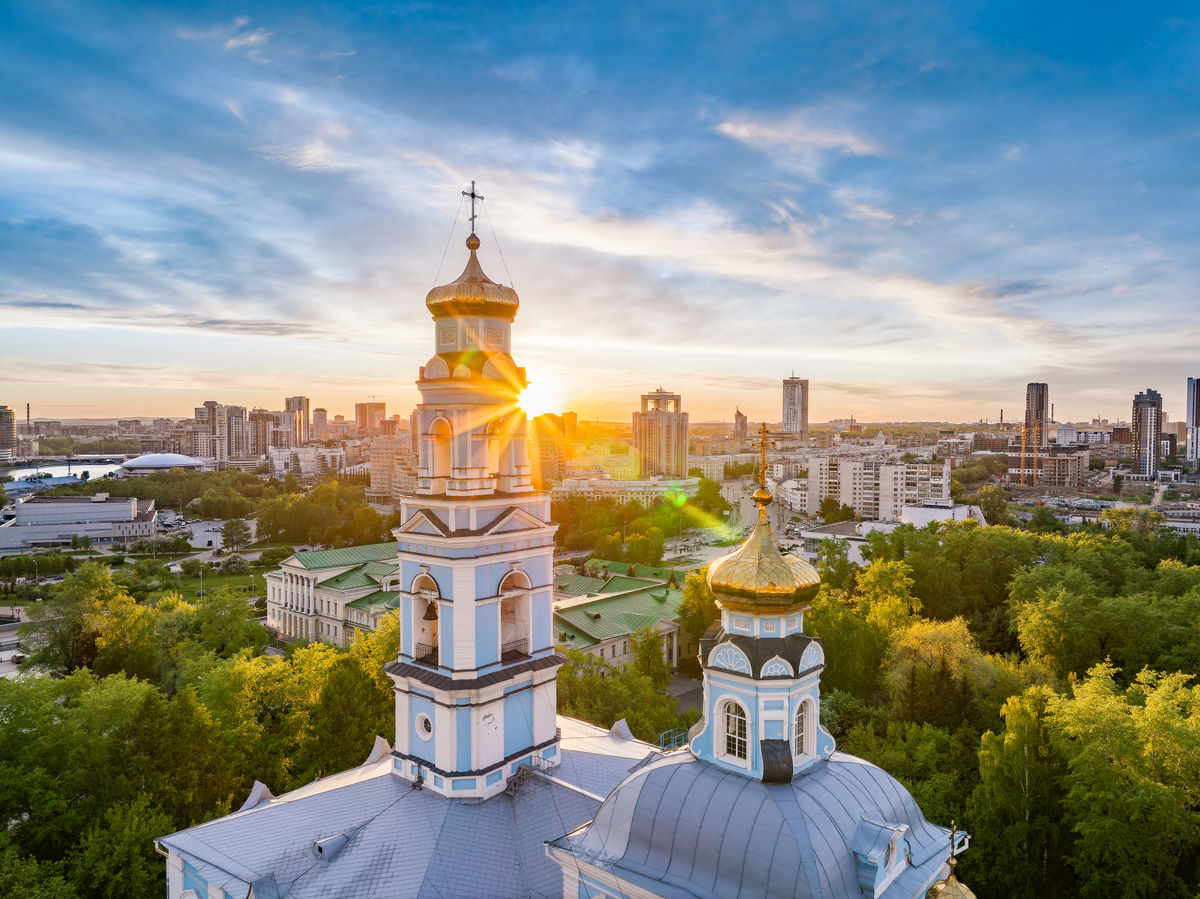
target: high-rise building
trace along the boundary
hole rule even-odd
[[[748,426],[747,416],[740,412],[740,408],[735,410],[733,438],[734,442],[739,449],[746,445]]]
[[[355,403],[355,411],[356,425],[359,431],[364,435],[379,434],[383,421],[386,416],[386,404],[382,402]]]
[[[638,468],[638,477],[644,478],[658,475],[683,478],[687,473],[688,433],[688,414],[682,411],[680,395],[664,392],[661,387],[656,391],[641,396],[641,411],[633,413],[633,446]]]
[[[0,405],[0,461],[10,461],[15,457],[18,443],[16,424],[16,413],[6,405]]]
[[[245,407],[224,405],[215,401],[206,401],[202,406],[194,408],[192,455],[215,460],[218,468],[224,468],[231,458],[245,458],[253,453],[251,427]]]
[[[571,458],[577,423],[577,413],[568,412],[561,415],[549,413],[538,416],[529,421],[529,448],[532,480],[537,489],[549,489],[564,477],[566,461]]]
[[[297,444],[302,445],[306,443],[311,439],[310,428],[310,398],[303,396],[285,397],[285,410],[297,412]]]
[[[1046,447],[1048,443],[1049,415],[1048,384],[1038,382],[1032,382],[1027,385],[1027,392],[1025,416],[1025,426],[1026,442],[1028,446]]]
[[[328,414],[326,409],[322,408],[318,408],[312,411],[311,432],[312,438],[318,440],[325,439],[328,435]]]
[[[1137,475],[1151,478],[1157,475],[1161,459],[1162,397],[1156,390],[1148,389],[1134,396],[1132,411],[1132,451],[1134,471]]]
[[[1200,378],[1187,378],[1187,400],[1185,426],[1186,442],[1186,460],[1194,466],[1200,463]]]
[[[783,401],[782,429],[786,433],[799,434],[803,439],[809,436],[809,381],[793,376],[782,381]]]

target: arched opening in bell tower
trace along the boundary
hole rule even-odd
[[[439,662],[439,625],[440,607],[438,601],[440,595],[436,581],[430,575],[422,574],[415,579],[412,586],[413,604],[414,660],[420,663],[436,666]]]
[[[491,478],[498,478],[503,474],[508,473],[508,451],[512,438],[510,427],[502,420],[498,419],[489,423],[487,429],[488,463],[488,473]]]
[[[434,480],[432,484],[436,492],[445,492],[446,481],[451,475],[452,444],[453,432],[449,422],[444,418],[440,418],[431,423],[427,436],[429,453],[428,462],[429,477]]]
[[[521,571],[512,571],[501,581],[499,592],[501,596],[500,619],[501,661],[508,661],[529,655],[530,643],[530,611],[531,601],[530,592],[531,584],[527,575]]]

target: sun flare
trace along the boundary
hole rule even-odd
[[[556,410],[559,406],[558,393],[554,386],[548,379],[540,378],[530,383],[521,393],[518,400],[520,407],[528,417],[532,417]]]

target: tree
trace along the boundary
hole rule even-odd
[[[154,839],[172,831],[175,825],[171,819],[151,806],[149,797],[143,794],[128,802],[118,803],[107,810],[103,823],[89,830],[71,861],[72,880],[82,895],[99,899],[119,899],[154,896],[162,891],[162,863],[154,849]]]
[[[1188,686],[1189,675],[1143,671],[1127,691],[1118,687],[1113,666],[1105,662],[1092,668],[1070,696],[1054,696],[1046,709],[1052,739],[1067,759],[1071,776],[1066,781],[1065,818],[1077,836],[1072,858],[1081,896],[1193,895],[1199,880],[1195,859],[1200,856],[1200,765],[1200,687]]]
[[[1039,506],[1034,511],[1027,526],[1028,530],[1037,533],[1058,533],[1065,530],[1065,525],[1049,506]]]
[[[634,658],[630,663],[636,670],[650,678],[656,689],[666,691],[671,681],[671,673],[663,648],[662,636],[650,625],[631,633],[631,647]]]
[[[826,523],[833,523],[841,521],[851,521],[855,519],[856,514],[852,506],[839,504],[832,496],[826,496],[821,502],[819,508],[819,514]]]
[[[378,732],[376,685],[356,655],[345,653],[338,656],[331,664],[314,710],[313,740],[309,745],[308,759],[301,764],[305,771],[304,778],[335,772],[360,764],[366,757]]]
[[[993,671],[987,659],[979,651],[962,617],[939,622],[919,619],[893,632],[888,654],[888,671],[885,682],[898,715],[915,722],[928,722],[951,729],[969,716],[972,688],[988,686],[993,679]]]
[[[719,617],[719,610],[706,580],[707,566],[687,572],[681,589],[682,597],[678,610],[680,624],[684,631],[697,642],[708,629]]]
[[[191,558],[180,561],[180,569],[182,574],[189,578],[194,578],[199,576],[201,570],[202,564],[199,559]]]
[[[826,538],[819,544],[817,553],[818,559],[817,567],[822,583],[838,589],[846,590],[854,573],[859,567],[849,561],[849,546],[847,541],[834,538]]]
[[[251,530],[247,522],[241,518],[232,518],[224,523],[222,530],[222,540],[225,547],[236,552],[244,547],[251,540]]]
[[[20,896],[26,899],[77,899],[78,895],[74,888],[60,873],[61,865],[54,862],[42,862],[32,856],[23,856],[4,839],[0,837],[0,896]]]
[[[262,552],[257,562],[258,566],[264,568],[275,568],[288,558],[295,554],[295,550],[291,547],[285,546],[271,548]]]
[[[1026,897],[1074,894],[1074,875],[1066,860],[1072,845],[1071,831],[1064,823],[1064,784],[1067,773],[1066,761],[1052,742],[1045,714],[1055,694],[1046,687],[1036,686],[1008,699],[1001,713],[1005,728],[999,734],[988,731],[982,737],[978,754],[980,779],[968,802],[967,824],[972,833],[975,851],[964,855],[963,879],[969,881],[974,872],[997,896]]]
[[[985,521],[990,525],[1007,525],[1011,523],[1008,507],[1011,494],[1002,488],[991,484],[980,489],[974,497],[974,503],[979,506],[984,516]]]
[[[225,574],[245,574],[249,569],[249,564],[244,556],[234,554],[229,556],[222,560],[220,568],[221,572]]]
[[[921,602],[912,592],[914,582],[911,569],[904,561],[876,561],[856,578],[856,592],[851,599],[869,622],[890,629],[906,625],[921,610]]]

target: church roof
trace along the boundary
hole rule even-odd
[[[473,232],[465,243],[471,254],[464,270],[457,279],[448,284],[435,287],[427,293],[426,305],[436,318],[454,315],[482,315],[503,317],[511,320],[515,317],[519,302],[515,289],[494,282],[484,273],[476,255],[480,240]]]
[[[179,854],[209,885],[245,897],[252,883],[273,883],[279,895],[292,899],[485,895],[498,897],[561,896],[562,869],[545,855],[545,842],[592,819],[605,795],[656,748],[572,719],[560,718],[562,764],[546,773],[532,772],[515,790],[481,802],[455,801],[418,789],[392,772],[396,759],[374,753],[366,764],[314,782],[277,798],[259,789],[249,807],[219,819],[162,838],[159,842]],[[331,849],[328,854],[318,853],[316,843]]]
[[[386,543],[374,544],[319,551],[301,552],[292,557],[309,570],[316,570],[362,564],[366,562],[397,559],[397,545],[394,541]]]
[[[567,635],[556,642],[575,648],[583,648],[631,634],[647,626],[653,626],[663,619],[675,620],[683,597],[680,591],[666,586],[628,577],[614,578],[604,584],[605,593],[597,596],[576,596],[554,601],[554,611],[556,635]],[[614,586],[622,592],[614,592],[609,589]]]
[[[787,784],[768,784],[729,771],[681,751],[645,764],[608,796],[592,823],[551,843],[552,847],[599,864],[618,876],[661,895],[765,897],[772,896],[817,897],[859,896],[859,862],[854,850],[861,821],[869,819],[905,825],[913,861],[881,895],[889,898],[921,895],[942,870],[947,831],[926,821],[909,792],[885,771],[861,759],[838,752]]]

